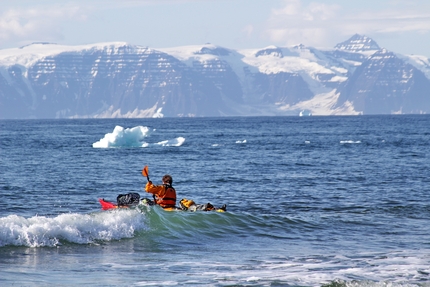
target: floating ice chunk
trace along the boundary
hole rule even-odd
[[[149,145],[142,140],[149,135],[150,131],[148,127],[139,126],[132,128],[128,128],[124,129],[124,128],[120,126],[116,126],[112,132],[105,135],[100,141],[93,143],[93,148],[101,148],[124,147],[145,147]]]
[[[347,140],[345,141],[340,141],[340,144],[360,144],[361,142],[362,141],[357,141]]]
[[[179,137],[175,139],[162,141],[157,143],[157,145],[166,146],[183,146],[181,145],[185,142],[185,138],[181,137]]]

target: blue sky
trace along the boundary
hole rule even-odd
[[[0,2],[0,49],[11,48],[42,41],[68,45],[90,44],[101,42],[127,42],[131,44],[160,48],[210,43],[234,49],[253,48],[263,48],[270,45],[285,46],[300,44],[320,48],[330,48],[357,33],[366,35],[374,39],[380,46],[392,51],[404,54],[416,54],[430,57],[430,0],[363,0],[357,1],[339,0],[138,0],[16,0]]]

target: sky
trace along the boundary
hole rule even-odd
[[[430,0],[362,0],[358,1],[342,0],[151,0],[0,0],[0,49],[15,48],[35,42],[48,42],[66,45],[79,45],[106,42],[125,42],[135,45],[147,46],[154,49],[210,43],[227,48],[236,49],[259,49],[272,45],[284,47],[300,44],[317,48],[332,48],[337,44],[346,40],[356,33],[370,37],[382,47],[397,53],[422,55],[430,58]]]

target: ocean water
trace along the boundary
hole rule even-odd
[[[430,115],[411,115],[405,116],[202,118],[78,120],[0,120],[0,286],[198,286],[430,286]],[[228,212],[167,212],[156,207],[102,211],[97,198],[115,201],[118,194],[138,191],[142,197],[151,197],[142,190],[147,180],[140,173],[145,164],[149,166],[149,177],[157,184],[166,172],[172,175],[178,198],[192,199],[198,203],[227,204]]]

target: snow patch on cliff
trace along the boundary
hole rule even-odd
[[[119,47],[127,46],[127,43],[123,42],[107,42],[105,43],[100,43],[85,45],[70,46],[53,44],[51,43],[35,43],[18,48],[2,49],[0,51],[0,66],[6,66],[19,65],[28,68],[41,59],[50,56],[54,56],[64,52],[75,52],[80,53],[84,51],[95,49],[96,50],[109,50],[115,53]]]
[[[338,98],[340,94],[333,90],[326,93],[322,93],[318,94],[309,100],[300,102],[294,105],[284,105],[279,107],[279,110],[284,111],[294,111],[307,110],[311,111],[312,115],[357,115],[362,114],[354,110],[353,103],[347,102],[339,108],[334,108],[337,102]]]

